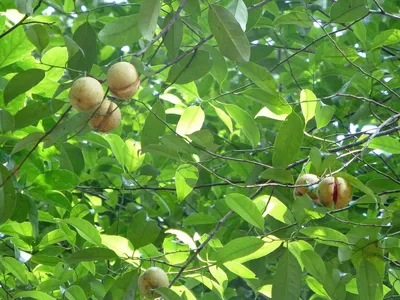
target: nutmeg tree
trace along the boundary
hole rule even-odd
[[[0,0],[0,299],[128,300],[160,297],[164,299],[271,299],[275,300],[322,299],[395,299],[400,297],[400,160],[399,124],[400,110],[400,8],[396,0],[144,0],[140,1],[32,0]]]

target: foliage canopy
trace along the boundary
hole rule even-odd
[[[171,284],[156,291],[166,299],[362,299],[369,300],[390,299],[400,296],[400,168],[399,118],[400,114],[400,12],[397,0],[302,0],[298,1],[266,0],[155,0],[106,2],[81,0],[0,0],[0,271],[0,299],[141,299],[137,290],[137,276],[153,265],[167,271]],[[88,124],[91,114],[77,112],[69,106],[68,93],[73,81],[86,74],[102,82],[106,97],[120,107],[123,121],[113,133],[103,134],[92,130]],[[322,207],[306,195],[293,199],[296,178],[305,173],[344,177],[353,187],[353,202],[341,209]],[[131,100],[118,100],[108,91],[105,79],[109,67],[119,61],[130,61],[140,73],[141,89]]]

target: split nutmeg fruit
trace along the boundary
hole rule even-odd
[[[315,184],[319,181],[319,177],[313,174],[306,174],[302,176],[296,181],[296,185],[310,185],[308,186],[296,187],[294,190],[294,197],[298,196],[302,196],[306,194],[312,199],[316,202],[319,203],[318,197],[316,191],[316,186],[315,186],[311,184]]]
[[[76,109],[81,112],[92,112],[96,110],[104,99],[104,92],[101,83],[97,80],[91,77],[83,77],[76,80],[73,84],[70,90],[69,95],[70,102],[72,106]]]
[[[331,207],[333,203],[335,209],[346,207],[352,199],[352,186],[344,179],[340,177],[328,177],[319,182],[318,193],[319,199],[322,204],[327,207]]]
[[[103,132],[109,132],[117,128],[120,123],[121,119],[121,112],[118,106],[114,103],[105,99],[101,105],[94,116],[90,119],[89,123],[91,126],[93,128]]]
[[[161,269],[157,267],[151,267],[139,276],[138,281],[138,287],[140,291],[141,294],[146,297],[159,297],[161,296],[153,292],[153,296],[151,290],[154,289],[161,287],[168,287],[169,283],[168,277],[165,272]]]
[[[118,62],[110,67],[107,74],[107,80],[110,91],[119,99],[129,99],[136,94],[139,88],[140,84],[140,79],[135,67],[131,64],[127,62]]]

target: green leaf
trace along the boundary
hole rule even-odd
[[[307,271],[313,276],[322,284],[323,284],[326,278],[326,270],[324,261],[322,259],[315,251],[311,250],[305,250],[300,253],[300,256],[303,264]]]
[[[13,148],[13,149],[10,154],[14,154],[18,152],[27,148],[31,148],[43,137],[43,133],[37,132],[33,132],[17,142]]]
[[[383,46],[386,45],[386,46],[396,44],[400,42],[400,29],[390,29],[379,33],[374,39],[372,45],[373,43],[372,49],[375,49]]]
[[[221,109],[211,104],[211,105],[215,110],[218,116],[221,120],[228,128],[231,133],[233,130],[233,126],[232,121],[228,114],[227,114]]]
[[[95,245],[100,246],[101,244],[101,239],[99,231],[89,222],[83,219],[75,218],[70,218],[68,219],[64,219],[63,221],[72,226],[76,229],[78,233],[81,237]]]
[[[127,171],[130,173],[134,172],[138,170],[142,164],[145,158],[145,154],[141,154],[141,145],[133,140],[129,139],[125,141],[125,144],[123,148],[124,152],[124,165]]]
[[[227,262],[233,262],[242,263],[262,257],[267,255],[277,249],[283,242],[272,236],[270,236],[265,238],[261,239],[254,237],[245,237],[234,239],[230,241],[219,251],[217,261],[220,265]]]
[[[40,120],[46,118],[44,117],[52,116],[59,110],[64,106],[65,102],[59,101],[57,100],[50,103],[35,102],[31,103],[28,102],[27,106],[18,111],[15,117],[15,129],[20,129],[30,125],[36,125]]]
[[[235,18],[241,27],[244,32],[246,31],[246,26],[248,18],[248,13],[247,8],[243,0],[232,0],[227,6],[226,8]]]
[[[180,135],[189,135],[201,129],[202,126],[205,118],[205,115],[201,107],[197,106],[192,106],[187,108],[186,108],[180,119],[177,125],[176,132]]]
[[[278,86],[275,80],[268,70],[263,67],[256,64],[252,62],[248,62],[241,64],[238,68],[238,70],[255,83],[259,87],[269,93],[273,95],[277,94]]]
[[[65,297],[69,300],[86,300],[87,298],[84,291],[80,286],[76,285],[71,285],[65,292]]]
[[[173,83],[179,84],[183,84],[191,82],[201,78],[210,72],[213,64],[208,52],[203,50],[198,50],[187,56],[176,64],[173,65],[169,71],[167,81]]]
[[[26,285],[28,284],[28,280],[27,275],[25,271],[24,265],[22,264],[14,258],[12,257],[2,257],[0,260],[1,264],[5,267],[6,272],[11,272],[15,277],[17,279],[21,282]]]
[[[317,101],[318,102],[320,102],[312,91],[307,89],[305,89],[301,91],[300,96],[300,103],[303,114],[305,120],[305,124],[315,116],[316,112]]]
[[[35,47],[27,38],[23,28],[20,26],[13,31],[9,34],[0,39],[0,68],[2,68],[18,61],[20,61],[31,54]]]
[[[19,298],[31,298],[39,300],[53,300],[57,299],[50,296],[43,292],[39,291],[23,291],[15,294],[14,293],[14,298],[18,299]]]
[[[382,280],[377,270],[373,264],[367,260],[363,259],[357,271],[356,282],[357,280],[357,287],[360,299],[371,300],[379,299],[383,299],[383,289]]]
[[[234,61],[241,62],[249,61],[250,55],[250,45],[248,40],[239,24],[231,13],[224,7],[216,5],[211,5],[209,9],[208,20],[210,28],[216,40],[222,55]]]
[[[192,191],[198,180],[199,175],[198,170],[195,166],[188,164],[183,164],[178,167],[175,174],[175,182],[177,194],[178,201],[181,201],[185,199]]]
[[[298,263],[296,259],[287,249],[284,254],[280,259],[277,266],[277,270],[274,277],[272,287],[272,300],[295,300],[299,299],[301,291],[301,277],[302,277],[300,265]]]
[[[241,194],[234,193],[226,195],[225,202],[229,208],[233,210],[242,218],[246,221],[255,226],[263,230],[264,226],[264,220],[260,212],[255,204],[249,198]]]
[[[224,263],[224,265],[228,270],[242,278],[251,279],[255,279],[256,277],[256,275],[248,268],[242,264],[235,262],[228,262]]]
[[[362,21],[355,23],[352,27],[355,35],[361,42],[365,44],[366,42],[367,35],[366,34],[366,28]],[[383,34],[381,33],[378,35],[380,36]]]
[[[330,122],[335,112],[335,106],[330,106],[326,105],[319,101],[318,100],[315,110],[315,117],[317,124],[317,128],[319,129],[328,125]]]
[[[167,287],[160,287],[156,289],[155,288],[155,292],[160,295],[161,295],[163,299],[168,300],[181,300],[182,298],[175,292],[169,288]]]
[[[59,169],[57,170],[53,170],[45,172],[41,174],[34,180],[33,184],[40,186],[47,189],[56,190],[69,190],[75,188],[79,183],[79,177],[74,173],[70,171],[66,170]]]
[[[69,58],[68,63],[68,67],[72,69],[86,72],[90,72],[93,65],[97,60],[97,33],[94,29],[89,22],[85,22],[77,28],[73,35],[73,39],[82,51],[77,51],[74,56]],[[70,71],[73,77],[79,76],[79,73]],[[103,29],[100,33],[104,30]]]
[[[162,1],[158,0],[147,0],[142,2],[138,17],[138,26],[142,35],[145,39],[150,41],[153,37],[157,26],[157,22],[158,18],[161,8]]]
[[[27,14],[29,15],[33,13],[33,8],[32,6],[33,0],[15,0],[15,4],[18,11],[22,14]]]
[[[352,22],[367,15],[369,13],[369,9],[366,6],[365,0],[339,0],[332,4],[330,15],[332,22],[343,23]]]
[[[141,35],[138,24],[138,15],[130,15],[126,16],[122,16],[111,22],[106,24],[106,26],[99,32],[98,36],[101,42],[107,45],[116,46],[116,47],[121,46],[130,45],[135,42],[138,41]]]
[[[280,16],[275,19],[274,23],[275,27],[277,25],[290,24],[297,25],[303,27],[310,27],[312,26],[312,22],[310,17],[304,9],[300,9],[293,10],[286,14]]]
[[[91,247],[93,248],[88,248],[74,252],[68,257],[66,258],[66,262],[70,264],[88,261],[95,261],[112,260],[118,258],[118,257],[115,252],[109,249],[96,247]]]
[[[125,144],[123,140],[119,135],[113,134],[108,134],[108,135],[104,137],[107,141],[108,142],[115,157],[122,166],[124,166],[124,156],[125,158],[124,150]]]
[[[15,124],[14,117],[7,111],[3,109],[0,109],[0,133],[4,134],[5,133],[14,129]]]
[[[261,178],[266,179],[271,179],[277,182],[286,183],[294,183],[294,180],[292,174],[287,170],[275,168],[270,168],[266,170],[261,174]]]
[[[13,181],[11,177],[4,185],[4,180],[10,176],[10,172],[0,163],[0,181],[3,185],[0,189],[0,224],[5,223],[12,215],[16,206],[17,201]]]
[[[227,64],[224,57],[222,55],[220,51],[216,48],[209,45],[204,45],[204,48],[208,51],[211,56],[213,64],[212,68],[210,72],[212,75],[218,82],[220,86],[227,76],[228,73]]]
[[[160,228],[157,223],[157,222],[151,219],[147,218],[147,214],[145,211],[141,211],[135,214],[129,227],[127,236],[129,240],[135,248],[140,248],[154,242],[158,236],[160,232]]]
[[[324,244],[338,247],[341,246],[345,246],[349,243],[345,235],[338,231],[334,229],[325,227],[318,226],[316,227],[310,227],[302,229],[299,231],[309,237],[313,238],[318,242]]]
[[[260,133],[256,124],[252,117],[248,113],[242,109],[235,105],[229,104],[225,104],[224,106],[231,118],[233,118],[238,125],[240,126],[242,131],[245,136],[251,143],[254,149],[256,148],[260,140]]]
[[[170,58],[174,58],[178,56],[181,44],[183,37],[183,27],[182,22],[180,16],[178,16],[176,20],[172,26],[170,28],[164,38],[164,43],[170,57]],[[171,11],[165,19],[164,24],[164,28],[170,22],[173,16],[176,12],[172,11]]]
[[[30,42],[35,45],[37,49],[41,52],[48,46],[49,42],[49,34],[45,26],[40,24],[35,24],[31,26],[29,26],[26,30],[26,35]]]
[[[400,143],[398,140],[393,138],[389,136],[379,136],[381,137],[376,137],[372,139],[368,146],[368,148],[375,149],[383,150],[384,151],[393,154],[400,154]]]
[[[83,50],[80,47],[73,39],[66,35],[64,35],[64,38],[68,53],[68,57],[70,58],[74,57],[75,54],[79,51],[81,51],[83,55],[84,54]]]
[[[102,245],[103,245],[112,250],[120,257],[125,259],[133,257],[134,253],[134,249],[131,243],[127,238],[120,236],[114,235],[110,235],[102,234],[101,237]],[[148,233],[147,231],[144,232]]]
[[[302,144],[303,138],[303,123],[300,117],[296,113],[291,113],[282,124],[278,132],[274,145],[274,151],[272,159],[273,166],[279,168],[286,168],[296,157],[299,151]]]
[[[65,232],[60,229],[56,229],[49,232],[44,236],[43,237],[38,246],[38,250],[39,248],[41,250],[46,248],[49,246],[60,242],[68,239],[68,237]]]
[[[145,147],[151,144],[158,144],[160,137],[164,134],[166,126],[163,122],[158,119],[165,121],[166,116],[164,108],[160,101],[157,101],[152,108],[152,113],[149,113],[146,119],[142,130],[141,137],[141,144],[142,148],[147,148]]]
[[[85,164],[84,159],[81,148],[67,143],[66,143],[62,145],[60,159],[60,167],[63,169],[67,169],[73,172],[77,175],[79,176],[82,172],[84,168]]]
[[[288,209],[286,205],[281,202],[280,200],[273,196],[267,195],[261,195],[254,200],[254,202],[258,208],[259,211],[263,213],[263,217],[268,215],[283,223],[290,224],[294,223],[295,221],[294,217],[290,210]]]
[[[9,81],[4,90],[4,101],[6,105],[19,95],[20,95],[28,91],[33,87],[43,80],[45,76],[45,72],[40,69],[29,69],[21,72],[16,75]]]

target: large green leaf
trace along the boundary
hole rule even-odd
[[[275,80],[268,70],[252,62],[247,62],[240,65],[238,69],[243,74],[254,82],[257,86],[273,95],[277,93],[278,86]]]
[[[301,91],[300,96],[300,103],[303,114],[305,120],[305,124],[307,124],[309,120],[311,120],[316,114],[316,108],[318,100],[314,93],[311,91],[306,89]]]
[[[39,300],[55,300],[56,298],[50,296],[43,292],[39,291],[22,291],[15,294],[14,297],[18,299],[19,298],[31,298]]]
[[[135,42],[139,39],[141,35],[138,24],[138,15],[129,15],[127,16],[119,17],[119,18],[109,23],[99,32],[98,36],[101,42],[108,45],[115,46],[121,46],[130,45]]]
[[[284,254],[280,259],[277,268],[273,281],[272,290],[272,300],[295,300],[299,299],[301,291],[301,268],[296,259],[287,249]]]
[[[165,121],[165,111],[163,105],[158,100],[152,108],[152,113],[149,113],[146,119],[142,130],[141,139],[141,143],[142,149],[151,144],[159,144],[159,138],[164,134],[166,126],[161,120]]]
[[[6,270],[12,273],[15,277],[17,279],[27,286],[28,283],[28,279],[27,274],[26,274],[24,265],[23,265],[13,257],[2,257],[0,260],[1,264],[5,267]]]
[[[243,31],[245,32],[246,30],[246,26],[248,18],[248,11],[246,6],[243,0],[232,0],[228,5],[226,8],[229,12],[230,11],[240,25]]]
[[[310,250],[305,250],[300,253],[301,260],[304,265],[304,266],[309,273],[313,276],[322,284],[323,284],[326,278],[326,270],[324,262],[320,256],[314,251]]]
[[[345,246],[349,243],[345,235],[338,231],[334,229],[325,227],[317,226],[319,227],[308,227],[300,230],[300,232],[313,239],[323,244],[339,247],[340,246]]]
[[[224,56],[232,60],[239,62],[249,61],[250,55],[250,45],[248,40],[239,24],[231,13],[224,7],[216,5],[211,5],[209,10],[208,19],[210,28],[218,44],[219,49]]]
[[[99,261],[116,259],[118,257],[117,256],[114,251],[104,248],[98,248],[94,247],[92,248],[88,248],[74,252],[66,259],[66,262],[70,264],[75,263],[90,261]]]
[[[254,237],[245,237],[234,239],[228,242],[219,252],[217,261],[221,264],[228,262],[233,262],[242,263],[262,257],[267,255],[277,249],[282,243],[282,241],[274,237],[271,236],[261,239]]]
[[[278,132],[274,145],[274,151],[272,161],[274,167],[280,168],[284,168],[293,161],[296,157],[299,151],[302,144],[303,138],[303,122],[297,114],[291,113],[282,124]]]
[[[6,133],[11,130],[14,129],[15,125],[15,121],[13,116],[6,110],[2,109],[0,109],[0,133]]]
[[[160,232],[160,229],[156,221],[149,219],[145,211],[141,211],[136,214],[133,218],[131,223],[128,229],[128,234],[127,236],[129,240],[135,248],[140,248],[149,244],[153,243],[156,239]]]
[[[0,68],[7,66],[16,62],[22,60],[28,56],[33,51],[35,47],[27,38],[22,26],[18,26],[13,32],[0,39]]]
[[[207,74],[211,70],[213,63],[210,57],[208,52],[203,50],[198,50],[189,55],[171,68],[168,74],[168,81],[178,84],[183,84],[188,83],[201,78]]]
[[[178,201],[181,201],[185,199],[191,192],[195,186],[198,180],[199,174],[198,170],[195,166],[188,164],[183,164],[178,167],[175,174],[175,182],[177,194]]]
[[[157,21],[161,8],[162,0],[147,0],[142,2],[138,17],[138,26],[143,37],[148,40],[151,40],[157,27]]]
[[[366,5],[365,0],[338,0],[337,2],[333,3],[330,12],[331,21],[340,23],[341,22],[351,22],[363,17],[367,15],[369,11]]]
[[[275,19],[274,24],[275,25],[290,24],[297,25],[303,27],[311,27],[312,25],[312,20],[306,11],[300,7],[296,7],[298,8],[286,14],[282,15]]]
[[[256,148],[260,140],[260,133],[257,126],[255,122],[249,114],[244,110],[235,105],[229,104],[224,104],[225,108],[232,119],[234,119],[236,123],[240,126],[242,131],[245,136],[251,143],[254,148]]]
[[[59,169],[60,170],[53,170],[45,172],[41,174],[35,179],[34,184],[40,187],[53,190],[69,190],[75,188],[79,183],[79,179],[77,175],[71,171]]]
[[[100,234],[96,228],[89,222],[83,219],[75,218],[70,218],[68,219],[63,219],[65,220],[63,221],[72,226],[77,230],[78,234],[88,241],[95,245],[100,246],[101,244],[101,239]]]
[[[253,201],[244,195],[235,193],[226,195],[225,202],[229,208],[235,211],[239,216],[252,225],[262,229],[264,228],[264,220],[261,213],[253,202]]]
[[[372,263],[365,259],[361,263],[357,271],[357,275],[356,279],[357,281],[357,287],[360,299],[372,300],[379,299],[383,299],[383,289],[382,280],[379,273],[375,267]]]
[[[368,148],[382,150],[392,154],[400,154],[400,142],[396,139],[389,136],[379,136],[381,137],[376,137],[372,139],[368,145]]]
[[[0,181],[2,185],[0,189],[0,224],[2,224],[8,220],[12,215],[16,206],[17,201],[13,181],[10,177],[6,183],[5,180],[10,176],[10,172],[2,165],[0,165]]]
[[[177,125],[176,132],[181,135],[189,135],[201,129],[204,121],[205,117],[204,111],[198,106],[193,106],[186,108],[181,117]]]
[[[379,33],[374,39],[372,48],[374,49],[385,45],[392,45],[400,42],[400,29],[391,29]]]

